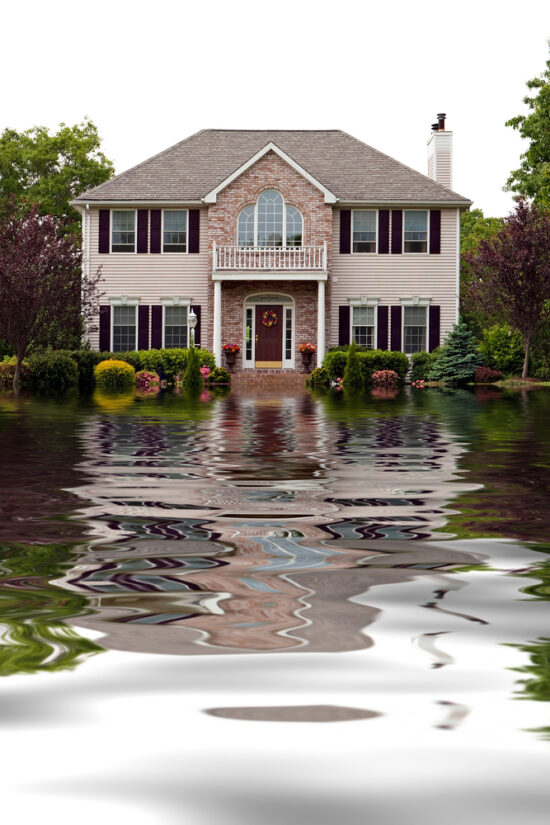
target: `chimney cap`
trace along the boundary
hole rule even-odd
[[[438,119],[440,118],[445,119],[446,117],[446,113],[438,113],[437,115]]]
[[[437,132],[439,129],[439,123],[433,123],[431,126],[432,131]]]

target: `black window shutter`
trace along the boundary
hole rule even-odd
[[[378,217],[378,254],[389,254],[389,210],[379,210]]]
[[[434,306],[430,305],[429,310],[429,351],[432,352],[440,345],[440,306]]]
[[[197,324],[196,322],[194,341],[196,347],[201,347],[201,306],[193,305],[193,309],[197,317]]]
[[[430,210],[430,246],[429,250],[430,254],[440,254],[441,236],[441,210]]]
[[[194,209],[189,211],[189,230],[188,249],[189,253],[199,253],[200,249],[200,210]]]
[[[137,217],[137,253],[147,253],[148,218],[148,210],[138,210]]]
[[[162,331],[163,309],[162,305],[153,305],[151,308],[151,349],[158,349],[162,348]]]
[[[392,220],[391,243],[391,254],[402,254],[402,229],[403,215],[402,210],[392,210]]]
[[[351,210],[340,210],[340,254],[349,254],[351,250]]]
[[[338,345],[346,345],[350,343],[350,309],[349,305],[339,307],[339,326]]]
[[[388,350],[388,306],[378,306],[377,311],[377,348],[383,350]]]
[[[107,254],[110,250],[110,210],[99,210],[99,235],[98,252],[101,254]]]
[[[402,328],[402,308],[399,304],[391,307],[391,350],[396,351],[402,351],[402,346],[401,336]]]
[[[161,253],[161,210],[151,210],[150,215],[150,253]]]
[[[103,352],[109,351],[111,347],[110,345],[111,329],[111,305],[100,305],[99,330],[99,350]]]
[[[138,310],[138,350],[149,350],[149,305],[139,305]]]

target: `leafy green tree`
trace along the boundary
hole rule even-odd
[[[484,330],[480,346],[480,350],[484,358],[484,365],[502,372],[506,375],[516,375],[522,368],[524,355],[522,338],[519,332],[506,324],[495,324]]]
[[[483,360],[474,337],[468,327],[463,321],[459,321],[448,336],[438,355],[434,365],[429,374],[429,380],[440,380],[456,384],[466,383],[473,380],[477,367],[482,365]]]
[[[8,207],[12,198],[19,200],[24,199],[31,204],[38,203],[40,214],[54,216],[75,235],[80,236],[80,216],[69,204],[77,195],[106,181],[115,173],[113,165],[100,150],[101,141],[96,126],[87,118],[82,123],[71,126],[61,123],[57,132],[52,135],[46,127],[36,126],[21,133],[7,127],[0,136],[0,214]]]
[[[343,378],[343,383],[344,389],[353,392],[361,390],[363,386],[363,383],[360,364],[355,344],[352,343],[348,351]]]
[[[540,205],[550,208],[550,59],[546,63],[546,70],[539,76],[527,81],[527,86],[531,93],[524,97],[523,102],[528,106],[530,113],[526,115],[519,115],[507,121],[506,125],[518,131],[523,138],[529,141],[529,146],[521,156],[521,167],[512,172],[506,183],[506,190],[516,192],[533,200]]]

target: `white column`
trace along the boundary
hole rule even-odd
[[[320,366],[323,361],[325,353],[325,280],[318,280],[318,303],[317,326],[317,365]]]
[[[217,366],[222,366],[222,352],[221,329],[221,281],[216,280],[214,283],[214,304],[213,327],[213,343],[214,355]]]

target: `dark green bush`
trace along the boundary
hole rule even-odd
[[[369,387],[372,382],[372,375],[374,372],[390,370],[395,372],[398,376],[400,380],[404,380],[408,372],[410,366],[408,357],[404,353],[390,350],[370,350],[359,354],[359,359],[364,386]]]
[[[426,380],[428,375],[434,364],[437,357],[438,351],[431,352],[433,353],[423,352],[419,352],[412,354],[411,359],[412,368],[411,371],[411,381]]]
[[[329,373],[325,366],[316,368],[312,373],[309,380],[309,384],[312,389],[328,389],[330,386],[330,378]]]
[[[484,364],[492,369],[499,370],[507,375],[521,374],[524,358],[524,350],[521,334],[506,324],[492,326],[484,330],[480,348],[483,358]]]
[[[223,367],[215,367],[210,373],[207,378],[207,384],[231,384],[231,376],[229,372]]]
[[[110,353],[103,353],[92,350],[76,350],[70,352],[70,356],[76,363],[78,370],[78,380],[79,388],[84,391],[93,389],[94,384],[94,367],[99,363],[109,357]]]
[[[358,354],[353,343],[347,353],[346,364],[343,377],[343,388],[350,392],[355,392],[361,390],[365,386]]]
[[[345,345],[340,345],[329,348],[327,352],[341,352],[348,353],[351,344],[347,344]],[[370,350],[370,348],[364,345],[354,344],[355,348],[357,352],[365,352]]]
[[[188,350],[187,362],[183,376],[182,384],[185,389],[193,392],[199,390],[203,384],[203,380],[200,371],[201,364],[199,358],[198,350],[192,348]]]
[[[31,355],[28,360],[29,366],[29,377],[27,383],[31,389],[42,392],[55,391],[62,391],[78,383],[78,367],[67,351],[57,351],[47,351]]]
[[[326,369],[329,375],[330,379],[334,380],[337,378],[342,378],[345,370],[347,357],[347,352],[343,352],[342,350],[334,350],[328,352],[325,356],[323,363],[323,365]]]
[[[173,381],[174,375],[182,374],[186,371],[189,349],[173,348],[175,349],[155,349],[113,354],[113,356],[130,364],[138,371],[143,370],[153,371],[159,374],[162,379]],[[199,367],[205,365],[211,369],[215,368],[215,358],[208,350],[196,348],[194,349],[199,361]]]
[[[445,345],[441,347],[435,362],[428,375],[429,380],[443,381],[454,384],[461,384],[473,381],[475,372],[478,367],[483,365],[483,356],[480,352],[473,335],[464,322],[459,321],[445,340]]]

